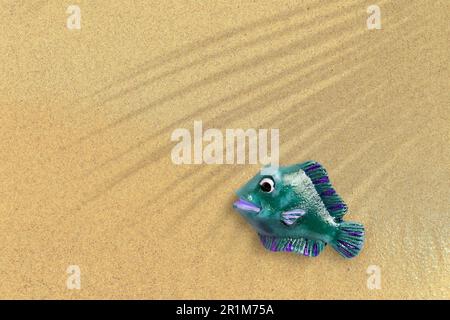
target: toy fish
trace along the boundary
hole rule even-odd
[[[269,167],[264,168],[245,185],[236,192],[239,199],[233,206],[257,231],[264,247],[273,251],[293,252],[311,257],[318,256],[328,243],[345,258],[352,258],[359,254],[363,246],[364,238],[364,225],[354,222],[346,222],[341,219],[347,210],[347,206],[331,185],[328,175],[324,167],[317,162],[309,161],[304,163],[279,168]]]

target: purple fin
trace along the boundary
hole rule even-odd
[[[322,241],[318,240],[313,240],[302,238],[280,238],[272,236],[263,235],[259,235],[262,245],[267,249],[271,251],[292,252],[306,256],[315,257],[319,255],[326,245],[326,243]]]
[[[305,240],[305,248],[303,254],[303,255],[308,256],[309,256],[308,240],[306,238]]]
[[[299,165],[299,166],[311,180],[316,190],[329,213],[335,220],[337,222],[342,222],[342,218],[347,211],[347,206],[342,199],[336,192],[331,183],[327,172],[323,166],[317,162],[313,161],[309,161]]]
[[[308,172],[321,168],[321,165],[317,163],[318,164],[315,164],[305,169],[305,172]]]
[[[337,204],[336,204],[328,206],[327,209],[332,211],[341,209],[345,208],[345,205],[341,203]]]
[[[329,182],[329,178],[327,177],[324,177],[314,180],[313,181],[314,184],[318,184],[325,183]]]
[[[362,249],[364,241],[364,228],[361,224],[353,222],[343,222],[339,227],[339,234],[336,240],[331,243],[334,249],[338,251],[340,254],[346,258],[350,258],[354,257],[358,255]]]
[[[318,252],[317,243],[314,243],[313,248],[313,256],[317,256],[318,254]]]
[[[335,194],[337,192],[333,189],[331,188],[329,189],[328,189],[324,191],[319,195],[321,196],[331,196]]]

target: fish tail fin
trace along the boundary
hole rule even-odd
[[[352,258],[358,255],[362,249],[364,241],[364,233],[365,235],[364,227],[362,224],[354,222],[342,222],[339,226],[338,234],[335,240],[331,244],[333,248],[345,258]]]

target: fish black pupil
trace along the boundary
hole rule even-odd
[[[272,187],[270,183],[268,182],[263,182],[261,185],[261,187],[262,191],[266,192],[270,192]]]

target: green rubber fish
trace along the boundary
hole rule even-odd
[[[362,224],[354,222],[346,222],[342,219],[347,210],[347,206],[331,185],[328,175],[324,167],[317,162],[309,161],[304,163],[279,168],[269,167],[264,168],[246,184],[236,192],[239,199],[233,206],[257,231],[264,247],[273,251],[293,252],[311,257],[318,256],[328,243],[345,258],[351,258],[357,256],[363,247],[364,239],[364,228]]]

